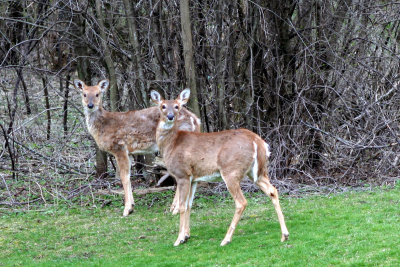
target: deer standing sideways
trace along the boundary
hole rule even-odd
[[[234,200],[236,208],[231,224],[221,244],[223,246],[231,242],[235,228],[247,204],[246,200],[241,190],[240,185],[241,180],[247,175],[259,186],[264,193],[270,197],[277,213],[281,229],[281,242],[287,240],[289,235],[279,203],[278,192],[269,180],[267,166],[270,153],[268,144],[256,134],[246,129],[229,130],[211,133],[196,133],[180,130],[177,123],[178,114],[189,99],[190,89],[184,89],[176,100],[163,100],[158,92],[152,90],[151,95],[152,101],[158,105],[161,116],[156,133],[156,141],[169,173],[174,176],[178,184],[179,198],[180,225],[178,238],[174,244],[176,246],[187,241],[190,236],[190,212],[197,183],[201,181],[213,181],[222,178]]]
[[[74,84],[77,89],[81,91],[83,106],[88,130],[95,140],[99,148],[104,151],[111,153],[116,159],[119,171],[119,175],[124,189],[124,207],[123,216],[129,215],[133,210],[134,202],[130,177],[130,170],[131,162],[128,154],[151,154],[158,150],[155,140],[156,127],[160,118],[160,114],[157,107],[153,107],[140,110],[124,112],[109,112],[103,109],[102,104],[102,95],[108,88],[109,84],[109,80],[103,80],[94,86],[88,86],[83,82],[75,79]],[[192,113],[186,109],[182,109],[179,113],[177,123],[180,129],[200,132],[200,120]],[[176,203],[178,199],[179,193],[177,190],[171,210],[178,206]]]

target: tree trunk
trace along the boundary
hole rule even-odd
[[[29,93],[23,76],[23,72],[21,70],[20,75],[21,75],[20,78],[22,83],[24,99],[25,101],[26,113],[27,115],[31,115],[31,111],[30,102]]]
[[[268,16],[270,26],[276,39],[275,46],[272,52],[275,59],[279,65],[277,69],[281,73],[277,73],[281,79],[276,84],[281,84],[280,88],[277,88],[276,107],[277,108],[276,115],[279,116],[281,110],[285,104],[280,100],[284,98],[291,99],[293,98],[295,79],[295,52],[290,45],[290,30],[289,25],[287,22],[291,17],[293,13],[295,5],[295,1],[285,1],[276,0],[272,1],[265,1],[265,6],[269,9]]]
[[[110,95],[110,103],[112,111],[119,111],[119,94],[116,76],[114,64],[112,58],[110,49],[107,42],[107,37],[105,28],[104,23],[104,16],[102,10],[102,0],[96,0],[95,2],[97,18],[98,20],[101,42],[104,51],[104,60],[108,71],[110,83],[110,89],[109,87]]]
[[[219,129],[224,131],[227,127],[227,124],[225,102],[224,100],[225,98],[225,80],[226,60],[228,59],[223,59],[223,54],[224,49],[223,48],[226,41],[226,37],[223,39],[221,35],[219,44],[215,48],[215,68],[217,80],[217,89],[218,117],[217,121],[219,122]],[[218,33],[222,32],[222,25],[223,7],[224,1],[218,1],[217,7],[218,13],[216,13],[216,25]]]
[[[227,41],[226,58],[226,66],[227,84],[226,91],[230,94],[235,91],[236,87],[235,82],[236,82],[235,71],[235,56],[237,52],[236,49],[235,42],[236,36],[237,38],[238,31],[236,30],[238,26],[235,25],[234,20],[230,17],[229,24],[229,30],[230,34]],[[234,3],[230,2],[228,8],[228,14],[232,14],[234,9]],[[230,123],[230,114],[232,113],[229,108],[226,115],[227,125],[231,124]],[[229,104],[225,104],[226,108],[230,106]]]
[[[85,83],[92,84],[92,74],[90,70],[90,63],[87,56],[89,55],[88,47],[82,40],[78,40],[74,43],[77,45],[73,48],[75,49],[75,53],[78,57],[78,62],[77,66],[78,78],[84,81]],[[96,154],[96,177],[103,177],[106,175],[108,167],[107,164],[107,153],[103,151],[98,148],[97,144],[95,144]],[[75,22],[78,27],[77,32],[79,32],[79,36],[84,36],[85,32],[85,21],[81,15],[75,16]]]
[[[189,0],[180,0],[180,13],[182,32],[183,54],[185,63],[185,67],[186,85],[190,88],[191,92],[191,97],[189,102],[189,106],[196,115],[200,118],[200,112],[198,98],[197,85],[195,64],[194,60],[193,45],[191,29],[190,15],[189,6]]]
[[[249,86],[245,90],[245,108],[244,113],[246,124],[248,129],[255,129],[255,125],[253,123],[254,114],[253,116],[254,109],[255,93],[254,71],[255,71],[255,49],[257,37],[257,28],[259,27],[258,18],[258,12],[256,7],[252,6],[249,9],[248,25],[247,26],[248,30],[250,33],[251,38],[248,45],[249,61],[247,73],[247,78]]]
[[[46,139],[48,140],[50,139],[51,129],[51,116],[49,98],[48,84],[48,80],[47,76],[44,75],[41,77],[42,81],[43,89],[45,101],[45,105],[46,111],[47,120]],[[41,67],[40,52],[38,48],[36,51],[37,51],[38,65],[40,69]]]
[[[96,146],[96,177],[103,178],[107,175],[107,169],[108,165],[107,158],[107,153],[99,149],[97,145]]]
[[[66,79],[64,96],[63,113],[63,124],[64,134],[64,138],[66,138],[68,131],[68,105],[69,91],[69,87],[70,75],[68,72]],[[62,86],[62,83],[63,81],[60,77],[60,86]]]
[[[134,12],[133,8],[130,3],[130,0],[123,0],[125,11],[127,18],[127,23],[129,31],[129,38],[133,48],[133,62],[137,71],[136,77],[138,78],[138,82],[142,98],[143,107],[148,107],[149,103],[148,102],[148,95],[146,91],[145,77],[144,77],[140,54],[141,54],[140,44],[138,38],[138,34],[136,22],[134,16]]]
[[[42,81],[44,93],[45,103],[46,110],[47,122],[46,139],[48,140],[50,139],[51,129],[51,116],[49,99],[48,84],[48,79],[46,76],[42,76]]]
[[[152,60],[153,62],[156,82],[161,83],[163,79],[165,70],[163,64],[163,56],[161,52],[161,48],[160,31],[159,22],[162,10],[162,1],[160,1],[155,4],[153,8],[153,12],[151,18],[151,29],[152,31],[150,36],[151,36],[152,47],[154,51]]]
[[[207,49],[206,50],[208,40],[207,39],[207,32],[205,23],[197,23],[198,29],[198,46],[200,51],[196,52],[201,55],[199,57],[200,61],[198,63],[197,68],[198,72],[196,74],[204,78],[198,80],[199,88],[206,88],[208,83],[207,79],[203,79],[205,78],[208,72],[208,59],[207,61],[208,56]],[[203,103],[208,96],[204,96],[199,99],[201,104],[200,107],[200,112],[202,116],[202,127],[203,131],[210,132],[210,122],[208,114],[208,107]],[[197,14],[196,21],[205,21],[206,19],[204,12],[204,10],[197,10]],[[209,108],[212,109],[212,107]]]

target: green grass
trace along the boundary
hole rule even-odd
[[[70,266],[74,265],[119,266],[228,266],[270,266],[274,265],[295,266],[315,266],[342,265],[363,266],[367,265],[400,266],[400,189],[398,185],[395,189],[377,189],[371,192],[355,192],[324,196],[311,196],[300,198],[281,197],[281,204],[290,234],[290,240],[284,243],[280,243],[280,231],[276,214],[270,201],[264,195],[257,193],[247,196],[249,204],[236,230],[232,243],[224,247],[219,246],[233,215],[233,201],[228,197],[202,196],[196,199],[191,219],[191,239],[186,243],[176,248],[172,246],[177,236],[178,226],[178,216],[173,216],[166,212],[168,204],[172,201],[172,193],[159,193],[136,199],[137,206],[134,214],[126,218],[121,218],[122,208],[120,200],[114,199],[112,205],[104,208],[78,208],[48,207],[41,211],[33,211],[3,214],[0,220],[0,265]]]

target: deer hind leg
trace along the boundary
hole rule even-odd
[[[273,204],[277,214],[281,229],[282,234],[281,238],[281,242],[287,241],[289,237],[289,233],[287,229],[282,211],[280,206],[278,192],[276,188],[270,184],[268,177],[269,176],[261,176],[257,182],[257,184],[264,193],[269,196]]]
[[[189,196],[189,201],[187,207],[187,211],[185,217],[185,230],[184,228],[185,236],[185,241],[189,239],[190,237],[190,219],[191,209],[194,197],[195,192],[197,187],[197,182],[194,182],[191,184]]]
[[[119,153],[115,155],[116,159],[118,165],[120,178],[123,186],[124,192],[124,209],[123,216],[127,216],[131,213],[133,212],[134,201],[133,196],[131,183],[130,178],[130,166],[131,164],[127,150]]]
[[[178,188],[179,192],[179,205],[180,221],[179,232],[178,237],[173,246],[177,246],[187,241],[186,237],[185,236],[185,230],[190,226],[185,224],[189,223],[187,220],[189,215],[191,214],[186,214],[190,211],[188,207],[189,203],[190,193],[190,180],[188,179],[183,178],[181,179],[177,179]]]
[[[233,234],[238,223],[247,205],[247,201],[244,196],[240,187],[240,182],[241,178],[236,175],[230,174],[225,174],[221,173],[221,175],[226,184],[229,191],[234,200],[235,204],[235,211],[234,216],[226,234],[220,245],[224,246],[231,242]]]

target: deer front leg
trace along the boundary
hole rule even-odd
[[[124,194],[124,209],[123,216],[127,216],[131,213],[133,212],[134,201],[133,196],[131,183],[130,178],[130,161],[129,156],[127,151],[123,152],[121,152],[115,155],[116,159],[118,165],[120,178],[123,186]]]
[[[186,226],[187,220],[187,212],[189,212],[188,205],[190,189],[190,183],[189,179],[177,179],[179,194],[179,205],[180,221],[179,232],[177,240],[175,241],[174,246],[177,246],[187,241],[185,237],[185,229],[189,226]]]
[[[177,186],[174,198],[170,208],[170,212],[174,215],[176,215],[179,211],[179,191],[178,186]]]

